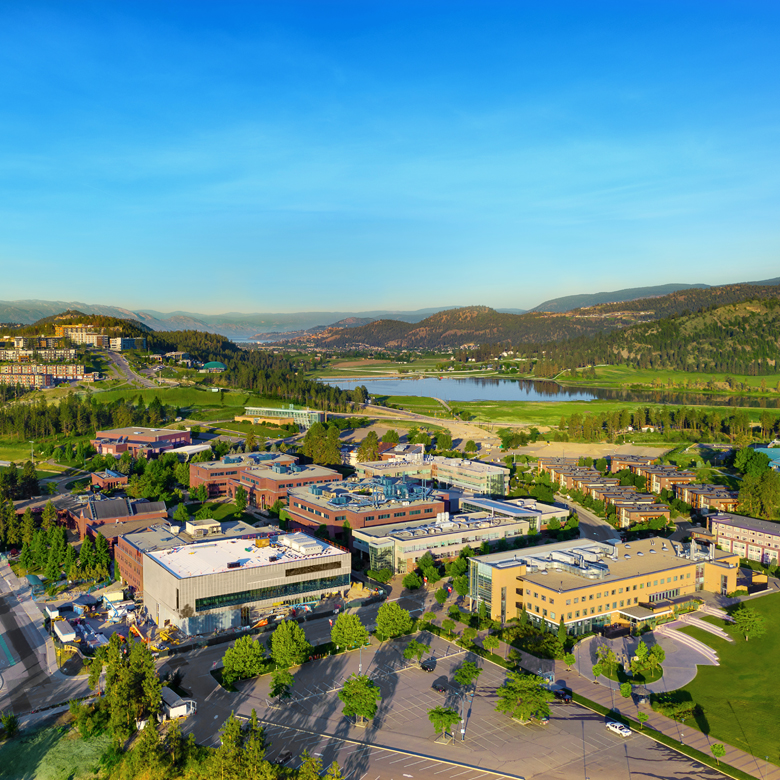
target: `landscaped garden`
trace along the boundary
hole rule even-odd
[[[763,621],[763,629],[751,632],[747,642],[738,626],[715,619],[710,621],[720,626],[734,639],[732,643],[690,626],[682,630],[710,646],[719,654],[720,666],[701,666],[694,680],[676,693],[679,698],[693,702],[701,707],[701,715],[686,721],[686,726],[695,727],[717,739],[776,763],[780,763],[780,744],[776,738],[780,727],[780,702],[772,684],[775,658],[780,646],[780,595],[772,594],[750,601],[749,606]]]

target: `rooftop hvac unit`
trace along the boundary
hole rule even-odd
[[[231,561],[227,563],[227,568],[229,569],[233,569],[240,568],[242,562],[238,561]]]

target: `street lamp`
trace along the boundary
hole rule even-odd
[[[31,440],[29,442],[31,445],[31,461],[34,466],[34,447],[33,449],[34,442],[35,441]]]

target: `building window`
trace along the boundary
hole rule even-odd
[[[580,603],[579,602],[579,598],[574,598],[574,604]]]
[[[566,605],[568,606],[571,605],[571,599],[567,599],[566,601]]]
[[[568,613],[567,614],[567,620],[570,620],[572,617],[572,613],[570,612]]]
[[[554,620],[556,617],[556,613],[554,612],[550,612],[550,618]]]
[[[580,617],[580,613],[579,611],[575,611],[575,618],[579,618]]]

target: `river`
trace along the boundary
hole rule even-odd
[[[774,397],[766,398],[655,390],[641,391],[564,386],[549,380],[506,379],[493,377],[445,378],[424,377],[404,379],[330,380],[325,383],[344,389],[352,389],[364,385],[371,396],[410,396],[433,397],[448,401],[462,402],[477,401],[528,401],[532,402],[587,401],[596,399],[624,401],[628,403],[657,403],[684,406],[702,405],[715,406],[780,408],[780,399]]]

